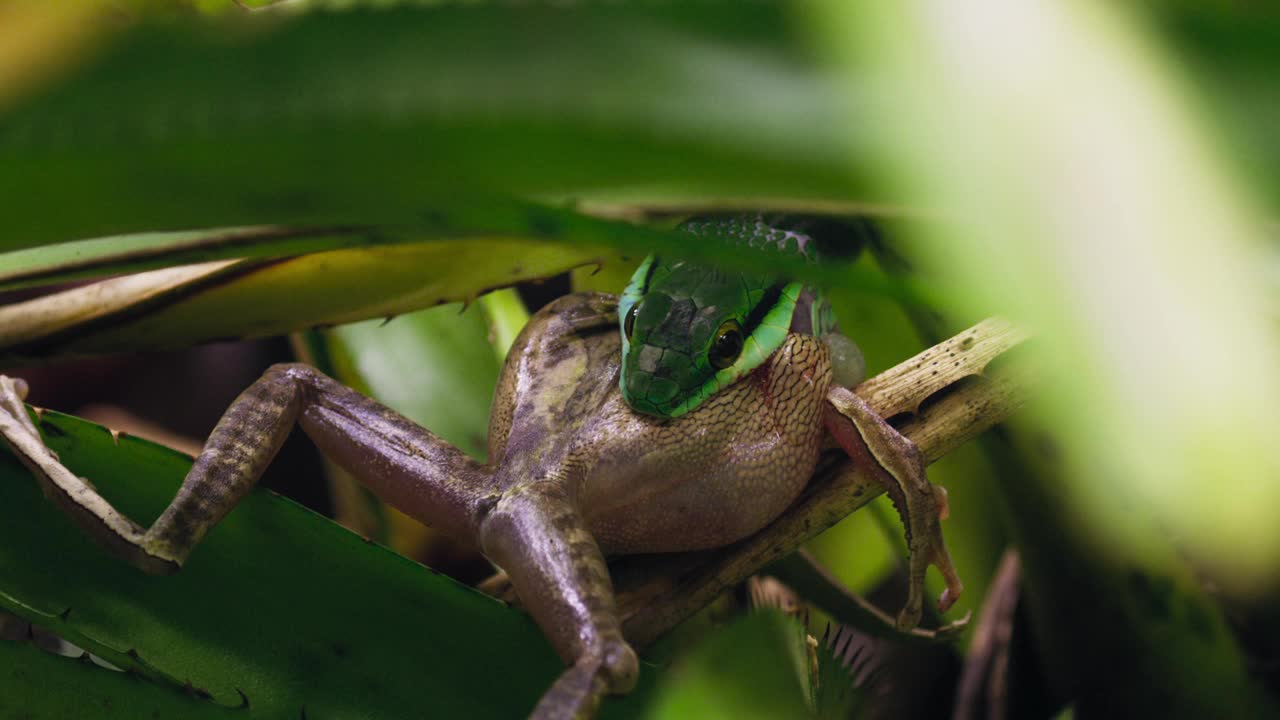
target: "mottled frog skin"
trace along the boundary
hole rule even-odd
[[[617,310],[615,297],[599,294],[562,298],[538,314],[518,340],[501,378],[490,429],[490,458],[499,459],[497,477],[504,484],[517,485],[529,477],[561,476],[596,542],[606,554],[686,551],[727,545],[762,528],[792,502],[812,474],[823,438],[822,409],[832,376],[826,346],[815,336],[795,334],[755,375],[714,395],[694,414],[670,420],[633,412],[617,390],[620,342],[616,327],[603,324]]]
[[[940,511],[913,446],[881,421],[851,391],[831,384],[832,369],[826,344],[814,335],[792,333],[762,366],[676,419],[634,413],[620,395],[617,299],[607,294],[565,296],[534,315],[508,355],[493,402],[488,465],[482,465],[399,414],[302,364],[274,365],[227,409],[168,509],[147,529],[119,513],[45,448],[21,401],[27,392],[23,382],[0,376],[0,435],[40,481],[48,495],[104,547],[150,573],[175,572],[201,538],[250,490],[296,423],[324,453],[397,508],[427,524],[477,544],[493,562],[505,570],[522,601],[568,666],[533,712],[537,718],[589,717],[603,694],[629,691],[636,682],[639,663],[622,635],[604,556],[608,554],[682,551],[720,546],[745,537],[769,523],[793,501],[811,476],[827,431],[855,457],[875,463],[904,515],[911,540],[913,597],[901,623],[910,626],[919,616],[918,587],[930,562],[942,569],[954,594],[959,588],[936,525]]]

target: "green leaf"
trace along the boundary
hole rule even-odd
[[[288,257],[317,251],[372,244],[370,231],[351,228],[298,228],[270,226],[168,233],[144,233],[60,243],[0,254],[0,288],[10,289],[59,283],[90,277],[137,272],[162,267],[228,259]]]
[[[473,240],[349,249],[269,261],[219,261],[120,277],[0,308],[0,364],[24,364],[57,355],[79,355],[151,348],[177,347],[218,339],[277,334],[307,327],[389,316],[451,301],[470,300],[483,291],[527,279],[548,277],[593,259],[593,250],[517,240]]]
[[[517,292],[513,289],[502,289],[485,295],[480,298],[480,304],[489,327],[489,337],[490,343],[500,364],[504,361],[517,336],[529,320],[530,314]]]
[[[800,718],[814,715],[810,705],[809,655],[802,628],[796,621],[776,611],[767,610],[747,615],[711,636],[669,670],[646,717],[652,720],[715,717],[752,718]]]
[[[309,716],[416,717],[421,715],[513,718],[527,713],[561,667],[557,658],[529,619],[490,599],[374,545],[274,494],[256,490],[210,533],[181,572],[171,577],[149,577],[103,553],[41,496],[34,479],[6,453],[0,457],[0,605],[122,667],[133,667],[205,690],[221,705],[239,706],[241,690],[264,717],[297,717],[304,706]],[[73,470],[87,476],[124,511],[137,520],[150,520],[168,501],[191,461],[183,455],[130,437],[120,437],[118,447],[106,429],[66,416],[46,412],[40,424],[50,445]]]
[[[788,27],[792,13],[783,6],[652,5],[631,3],[560,8],[536,5],[400,6],[286,16],[270,13],[193,22],[142,23],[101,41],[104,47],[78,68],[0,116],[0,194],[7,204],[0,249],[122,233],[268,224],[383,224],[404,228],[421,222],[427,201],[475,191],[592,201],[707,202],[730,199],[740,208],[870,200],[845,160],[878,141],[872,127],[851,133],[828,72]]]
[[[440,244],[448,249],[464,247],[467,241],[509,242],[523,240],[535,247],[535,241],[580,246],[581,262],[591,262],[599,251],[588,252],[586,248],[607,247],[677,250],[688,244],[686,235],[657,231],[626,222],[590,217],[571,210],[519,201],[501,195],[454,195],[444,200],[423,198],[420,208],[421,217],[409,226],[384,223],[353,225],[319,225],[227,227],[178,232],[151,232],[62,242],[0,254],[0,288],[10,289],[32,285],[48,285],[88,277],[133,273],[148,269],[222,260],[290,258],[310,253],[345,249],[394,250],[394,246]],[[509,282],[530,279],[516,271]]]
[[[338,378],[390,406],[478,460],[483,460],[487,449],[489,408],[501,365],[489,341],[485,314],[477,307],[464,311],[462,305],[452,304],[404,315],[389,322],[372,321],[341,326],[327,333],[331,353],[345,359],[337,363]]]
[[[50,357],[176,347],[214,340],[277,334],[306,328],[390,316],[451,301],[469,301],[489,290],[532,279],[542,279],[585,264],[629,263],[625,256],[602,253],[596,245],[630,248],[632,257],[658,250],[733,267],[752,267],[900,296],[919,297],[919,290],[838,260],[818,265],[779,251],[747,251],[725,239],[705,238],[693,244],[685,232],[655,230],[517,202],[496,200],[484,209],[463,203],[434,215],[434,232],[457,239],[402,244],[388,236],[373,237],[336,234],[304,241],[356,246],[294,257],[260,260],[220,260],[123,276],[0,307],[0,364],[34,363]],[[301,237],[251,237],[252,245],[225,244],[222,232],[113,238],[77,243],[89,253],[83,264],[66,264],[56,258],[80,257],[58,245],[0,255],[10,278],[70,279],[92,264],[92,272],[126,269],[140,247],[143,263],[164,262],[168,252],[212,258],[283,252]],[[57,257],[45,262],[45,251]]]
[[[1215,122],[1209,132],[1220,136],[1234,163],[1248,173],[1252,189],[1268,203],[1273,215],[1280,206],[1280,181],[1275,173],[1280,166],[1280,146],[1275,129],[1280,121],[1280,95],[1273,80],[1280,46],[1280,15],[1271,4],[1245,5],[1208,4],[1193,2],[1169,2],[1138,8],[1150,21],[1151,28],[1174,49],[1178,65],[1186,70],[1186,80],[1203,99],[1201,110]]]
[[[36,720],[56,720],[75,717],[122,717],[167,720],[190,718],[194,720],[226,720],[268,717],[252,705],[247,709],[229,708],[175,688],[156,686],[138,675],[108,670],[86,660],[59,656],[41,649],[30,643],[0,640],[0,717]]]
[[[481,462],[487,454],[489,411],[506,346],[498,347],[491,339],[495,321],[513,335],[504,339],[508,346],[528,316],[515,290],[503,290],[483,296],[477,306],[464,312],[464,305],[453,304],[412,313],[389,321],[373,321],[341,326],[332,330],[306,333],[303,359],[345,384],[386,404]],[[330,464],[335,515],[348,525],[378,538],[406,555],[417,558],[431,535],[419,522],[384,506],[354,478]]]

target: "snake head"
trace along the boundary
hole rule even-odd
[[[689,412],[711,396],[762,365],[784,341],[791,325],[791,315],[802,287],[797,283],[778,283],[764,275],[725,271],[680,260],[668,262],[657,256],[648,257],[637,270],[618,304],[623,341],[623,356],[620,384],[624,399],[635,411],[670,419]]]

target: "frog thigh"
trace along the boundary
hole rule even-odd
[[[500,462],[504,455],[513,425],[521,421],[516,416],[531,409],[535,415],[545,415],[545,406],[563,404],[584,386],[596,387],[591,382],[598,379],[587,375],[616,369],[620,340],[616,327],[617,296],[602,293],[580,293],[559,298],[534,314],[515,340],[506,357],[495,392],[490,418],[488,456],[491,463]],[[566,387],[548,388],[552,383],[547,370],[553,366],[576,368],[573,382],[560,382]]]

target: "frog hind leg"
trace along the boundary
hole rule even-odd
[[[948,513],[945,490],[928,482],[922,457],[914,443],[896,430],[877,414],[857,395],[845,387],[833,386],[828,393],[824,419],[827,429],[848,454],[857,468],[871,474],[885,489],[903,521],[909,550],[908,599],[897,620],[900,629],[909,629],[918,625],[922,612],[924,577],[929,564],[938,567],[947,587],[938,601],[939,610],[946,612],[964,589],[943,538],[940,522]]]
[[[542,720],[590,717],[606,693],[626,693],[634,687],[639,673],[637,656],[623,638],[607,567],[602,553],[573,502],[569,498],[564,480],[555,476],[512,487],[504,493],[480,524],[481,549],[494,563],[505,570],[521,600],[568,666],[530,716]]]
[[[489,492],[488,473],[462,453],[391,410],[302,364],[274,365],[231,404],[211,434],[171,503],[149,528],[142,528],[110,505],[86,479],[75,476],[44,445],[22,402],[26,384],[0,375],[0,436],[40,481],[47,496],[105,548],[147,572],[163,575],[177,571],[195,545],[255,484],[297,422],[326,455],[351,472],[389,503],[444,531],[466,538],[474,528],[474,521]]]

